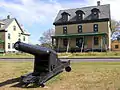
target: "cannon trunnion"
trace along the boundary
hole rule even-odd
[[[15,43],[14,46],[15,49],[23,52],[31,54],[35,56],[34,64],[34,68],[33,72],[25,75],[21,76],[21,78],[20,82],[24,85],[26,86],[32,83],[37,84],[37,85],[42,87],[46,86],[43,84],[50,79],[63,71],[65,67],[65,70],[68,72],[72,71],[71,70],[70,64],[70,60],[68,61],[62,61],[58,58],[57,54],[54,50],[44,47],[42,47],[37,45],[33,45],[27,44],[19,41]]]

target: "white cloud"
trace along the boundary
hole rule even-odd
[[[4,8],[6,12],[7,13],[11,13],[12,15],[13,16],[17,18],[23,22],[28,23],[32,23],[30,24],[34,23],[39,22],[42,24],[47,22],[48,21],[54,20],[53,19],[57,13],[58,11],[58,10],[62,9],[61,5],[59,3],[52,1],[51,1],[47,3],[43,2],[44,1],[30,0],[20,0],[21,3],[20,4],[11,2],[6,2],[3,0],[1,1],[0,2],[0,8]],[[3,13],[5,12],[1,12],[1,14]]]
[[[5,11],[1,13],[0,18],[2,14],[3,15],[5,15],[7,13],[11,13],[12,16],[15,17],[23,23],[28,23],[30,24],[38,22],[42,24],[49,23],[51,22],[52,23],[55,17],[60,9],[75,8],[77,8],[85,6],[97,5],[97,0],[86,0],[82,3],[81,1],[76,2],[60,3],[56,0],[50,0],[45,2],[44,0],[19,0],[20,4],[19,3],[7,2],[4,0],[0,0],[0,10],[2,7]],[[119,0],[100,0],[101,2],[101,4],[110,4],[111,6],[111,15],[113,19],[120,20],[120,13],[118,9],[120,8],[119,2],[120,2]],[[14,2],[18,2],[18,0],[14,0]]]

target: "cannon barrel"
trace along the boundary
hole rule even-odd
[[[52,52],[52,53],[56,54],[56,52],[48,48],[39,46],[40,45],[35,45],[27,44],[19,41],[14,44],[14,48],[17,50],[31,54],[35,55],[48,54]]]

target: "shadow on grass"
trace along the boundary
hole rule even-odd
[[[40,87],[36,85],[32,85],[25,87],[27,86],[22,86],[25,84],[20,83],[20,77],[16,78],[15,78],[7,80],[3,82],[0,82],[0,87],[5,86],[9,84],[13,84],[14,85],[10,86],[11,87],[26,88],[35,88]],[[12,83],[16,83],[14,84]]]
[[[20,78],[20,77],[16,78],[15,78],[4,81],[5,82],[0,82],[0,87],[10,84],[12,84],[18,82],[19,82]]]
[[[34,84],[28,86],[28,84],[26,87],[24,83],[24,85],[20,83],[18,83],[16,84],[11,86],[11,87],[15,87],[24,88],[36,88],[41,87]]]

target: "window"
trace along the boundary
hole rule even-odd
[[[82,47],[83,43],[83,37],[79,38],[76,38],[76,46],[80,48]]]
[[[14,44],[13,42],[12,47],[14,50]]]
[[[83,14],[82,13],[78,13],[77,16],[77,20],[82,20],[83,18]]]
[[[63,45],[66,46],[67,46],[68,42],[68,39],[64,38],[66,39],[63,39]]]
[[[65,27],[67,26],[63,27],[63,34],[67,34],[67,27]]]
[[[10,49],[10,43],[8,43],[8,49]]]
[[[8,33],[8,39],[10,39],[10,33]]]
[[[16,26],[13,26],[13,30],[15,31],[16,30]]]
[[[99,16],[98,12],[93,12],[93,14],[92,18],[94,19],[98,19],[99,17]]]
[[[20,37],[18,40],[19,41],[21,41]]]
[[[115,45],[115,49],[118,49],[120,47],[117,45]]]
[[[82,16],[79,12],[78,16],[81,17]]]
[[[62,18],[63,21],[68,21],[68,15],[63,15]]]
[[[64,22],[68,21],[68,16],[69,18],[70,14],[66,12],[64,12],[60,15],[62,15],[62,21]]]
[[[98,24],[94,24],[93,26],[94,32],[98,32]]]
[[[78,33],[81,33],[82,31],[82,25],[78,25]]]
[[[76,18],[79,22],[79,20],[83,20],[83,15],[85,14],[82,10],[78,10],[74,13],[76,13]]]
[[[98,19],[99,17],[100,10],[96,8],[94,8],[90,11],[92,12],[92,19]]]
[[[94,45],[98,45],[99,43],[99,41],[98,37],[94,37]]]
[[[23,41],[25,41],[25,36],[23,36]]]
[[[18,36],[20,37],[21,36],[20,32]]]

